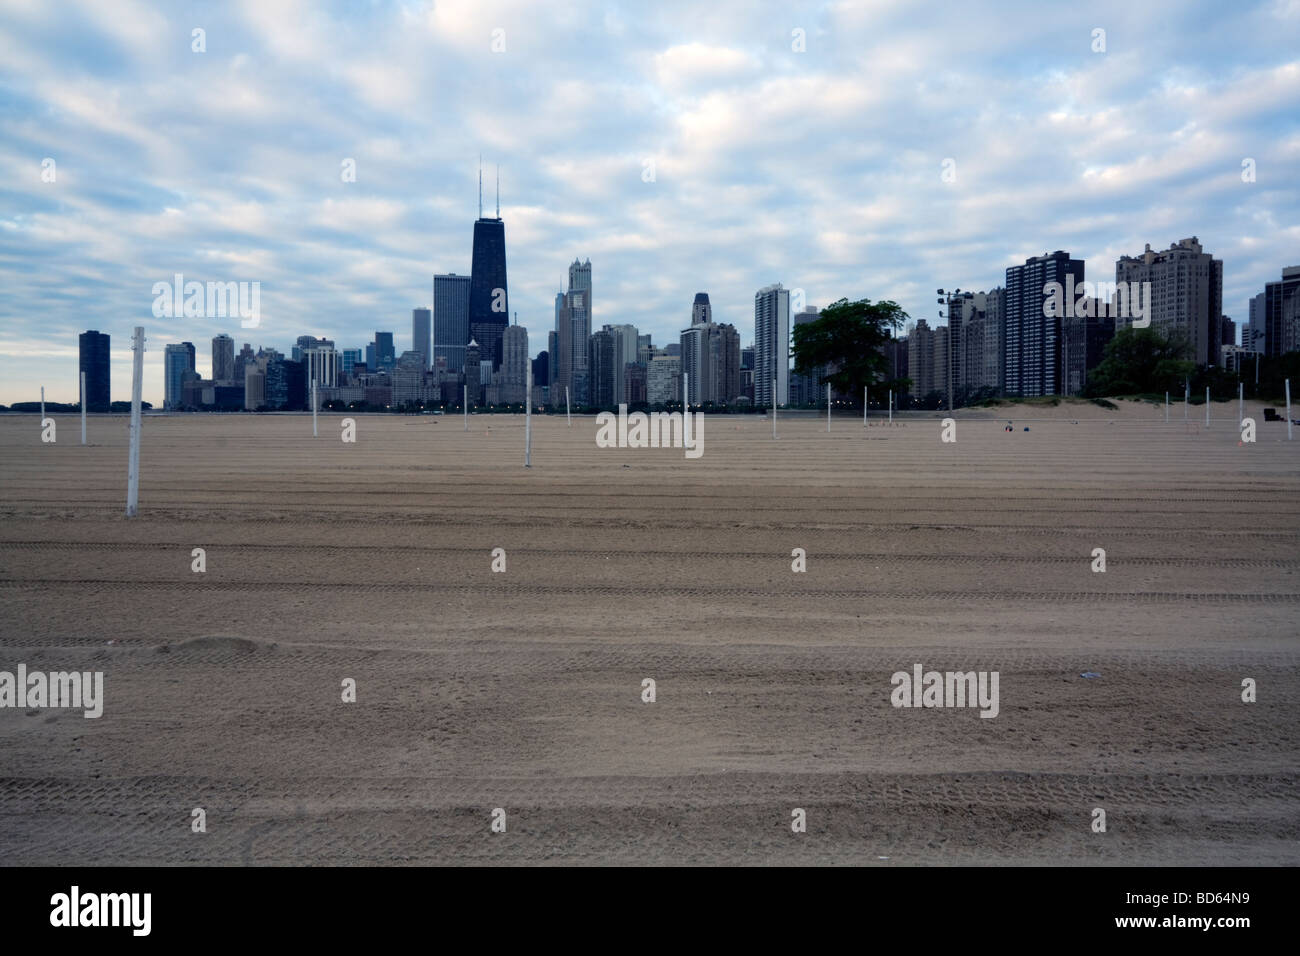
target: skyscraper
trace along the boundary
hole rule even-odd
[[[110,406],[110,336],[90,329],[79,336],[79,371],[85,375],[86,411],[107,412]]]
[[[591,337],[591,261],[581,265],[576,259],[569,269],[570,290],[557,299],[557,355],[554,374],[559,389],[551,399],[558,403],[566,386],[571,389],[570,396],[573,404],[584,405],[591,401],[589,385],[589,341]]]
[[[250,343],[244,343],[239,353],[235,356],[234,360],[232,381],[237,385],[245,382],[246,369],[255,362],[255,354]]]
[[[1262,292],[1254,296],[1249,301],[1249,323],[1243,328],[1241,345],[1247,351],[1265,352],[1266,331],[1266,293]]]
[[[1073,285],[1077,287],[1084,281],[1085,262],[1071,258],[1067,252],[1059,251],[1026,260],[1023,266],[1009,267],[1006,272],[1004,359],[1006,395],[1026,397],[1060,394],[1062,390],[1061,359],[1061,317],[1047,315],[1047,284],[1054,282],[1065,288],[1068,276],[1073,276]]]
[[[502,389],[502,402],[509,404],[517,404],[525,401],[529,355],[527,328],[515,324],[507,327],[502,334],[502,347],[503,357],[501,369]]]
[[[415,308],[413,312],[412,325],[412,350],[420,355],[421,365],[421,370],[426,371],[430,369],[432,356],[431,347],[431,310],[426,308]]]
[[[776,403],[785,406],[789,401],[789,348],[790,334],[789,291],[778,283],[763,288],[755,294],[755,404],[771,406],[773,398],[773,381],[776,381]]]
[[[374,370],[383,369],[391,370],[395,366],[396,358],[392,332],[386,332],[376,331],[374,343],[376,365]]]
[[[712,322],[711,306],[708,294],[704,292],[700,292],[695,295],[692,310],[691,325],[707,324]]]
[[[195,371],[195,348],[191,342],[166,345],[164,351],[164,409],[172,410],[183,406],[182,388],[186,379],[186,373]]]
[[[469,334],[478,344],[483,358],[492,360],[495,368],[501,364],[501,337],[509,322],[509,311],[504,223],[499,214],[499,194],[498,190],[497,218],[482,217],[481,178],[480,173],[480,218],[474,223],[469,302]]]
[[[592,267],[589,259],[582,263],[575,257],[574,261],[569,267],[569,291],[582,291],[587,293],[586,302],[590,314],[591,307],[592,277]]]
[[[469,325],[469,310],[471,277],[453,274],[435,275],[433,288],[434,358],[445,358],[447,372],[460,374],[465,366],[465,348],[470,338]]]
[[[234,340],[229,335],[220,334],[212,339],[212,379],[214,383],[227,384],[235,381]]]
[[[624,403],[628,401],[626,378],[626,365],[637,363],[638,335],[636,327],[629,324],[604,325],[614,338],[614,360],[615,370],[613,379],[614,397],[614,404]]]

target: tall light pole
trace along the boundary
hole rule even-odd
[[[941,288],[936,290],[939,296],[938,303],[946,307],[947,311],[943,309],[938,310],[939,317],[944,320],[945,327],[949,327],[948,333],[949,337],[948,353],[949,357],[948,368],[944,370],[944,378],[945,384],[950,380],[955,344],[949,325],[949,321],[951,313],[952,299],[961,294],[962,289],[956,288],[947,292]],[[955,395],[951,395],[949,405],[955,407]]]

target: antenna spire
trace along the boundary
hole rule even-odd
[[[482,219],[482,181],[481,158],[481,154],[480,152],[479,163],[479,218]]]
[[[499,221],[500,217],[499,190],[499,162],[496,168],[496,217]]]

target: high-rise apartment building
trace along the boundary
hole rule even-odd
[[[789,404],[789,378],[790,300],[789,291],[778,283],[760,289],[755,296],[755,404],[769,406],[773,403],[773,382],[776,388],[775,400],[778,406]]]
[[[1081,395],[1086,387],[1089,375],[1101,361],[1105,347],[1115,335],[1115,320],[1112,316],[1093,315],[1065,317],[1062,322],[1062,344],[1063,394],[1075,396]]]
[[[665,352],[657,352],[651,356],[647,366],[647,402],[653,406],[681,402],[681,357],[669,355]]]
[[[1084,282],[1085,261],[1070,258],[1067,252],[1059,251],[1026,260],[1025,265],[1009,267],[1006,271],[1003,361],[1005,372],[1005,393],[1012,396],[1027,397],[1059,394],[1061,390],[1061,317],[1047,315],[1048,283],[1059,283],[1064,290],[1070,275],[1074,287]]]
[[[1249,320],[1242,334],[1242,347],[1250,351],[1266,352],[1266,293],[1262,292],[1249,299]]]
[[[590,387],[589,404],[599,408],[607,408],[615,404],[614,378],[622,369],[617,363],[614,337],[607,326],[591,335],[589,341],[589,358],[588,363]]]
[[[948,330],[947,338],[948,360],[943,370],[936,369],[936,378],[944,379],[937,389],[944,392],[949,408],[959,407],[967,403],[972,395],[1001,395],[1003,388],[1002,373],[1005,289],[997,288],[989,292],[967,292],[949,295],[947,300]]]
[[[1283,268],[1281,280],[1265,284],[1263,315],[1265,329],[1265,344],[1264,351],[1267,356],[1279,356],[1300,349],[1300,266]]]
[[[1155,252],[1148,243],[1144,252],[1136,257],[1123,256],[1116,262],[1115,283],[1150,283],[1150,328],[1165,337],[1186,344],[1189,358],[1201,366],[1218,364],[1221,334],[1223,262],[1204,252],[1196,236],[1173,243],[1167,250]],[[1116,332],[1130,327],[1134,316],[1116,316]]]
[[[807,374],[799,373],[796,369],[792,369],[790,375],[790,391],[792,405],[805,405],[824,400],[825,395],[824,388],[819,380],[827,374],[826,366],[818,366]],[[815,321],[819,316],[819,310],[814,306],[806,306],[803,310],[792,317],[792,328]]]

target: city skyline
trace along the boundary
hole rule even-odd
[[[509,318],[529,329],[532,356],[545,349],[564,263],[590,257],[599,276],[590,327],[628,324],[668,345],[688,323],[694,292],[709,290],[715,319],[752,338],[754,291],[778,282],[820,307],[841,296],[896,300],[913,318],[936,325],[935,286],[994,289],[1007,268],[1060,248],[1089,263],[1089,278],[1109,278],[1117,258],[1195,235],[1224,265],[1223,311],[1243,325],[1250,300],[1300,259],[1300,205],[1295,178],[1300,142],[1291,104],[1300,98],[1300,4],[1262,3],[1228,12],[1203,3],[1172,22],[1158,12],[1113,5],[1040,23],[1027,3],[1014,38],[1004,27],[1015,11],[947,13],[951,37],[932,35],[917,9],[778,8],[753,18],[599,7],[549,20],[512,7],[380,6],[361,14],[315,9],[291,39],[268,26],[286,13],[274,2],[220,11],[197,6],[110,19],[88,4],[9,9],[0,15],[1,78],[11,109],[3,116],[6,211],[0,215],[1,404],[35,399],[44,384],[50,401],[76,401],[77,335],[92,328],[111,336],[114,400],[125,398],[131,327],[146,327],[145,399],[162,407],[164,345],[218,336],[285,349],[304,332],[361,347],[379,330],[404,331],[415,308],[430,307],[434,274],[470,274],[479,153],[492,177],[501,165],[501,218],[509,235]],[[238,318],[154,319],[151,286],[178,273],[200,281],[261,282],[261,326],[241,329]],[[55,29],[69,10],[85,16],[75,37]],[[571,58],[575,44],[601,49],[601,57]],[[774,134],[791,148],[754,151]],[[191,50],[194,28],[204,29],[205,51]],[[42,181],[45,158],[56,161],[54,181]],[[1106,29],[1106,51],[1094,51],[1096,28]]]

